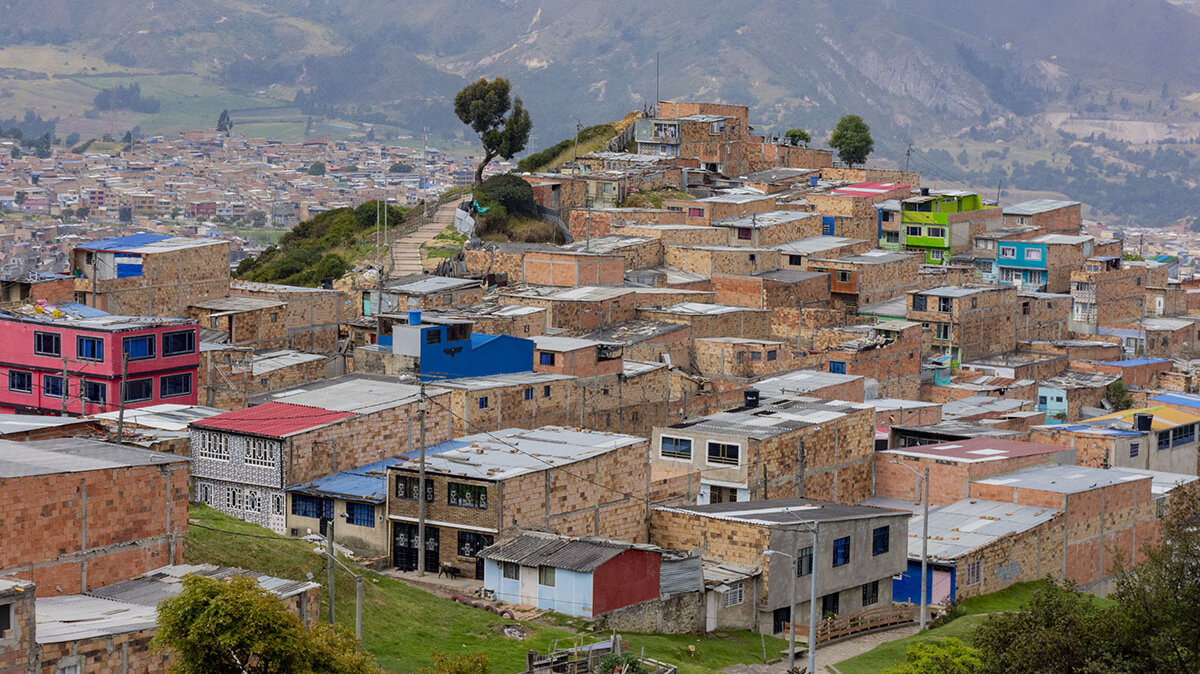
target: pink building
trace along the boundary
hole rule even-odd
[[[0,312],[0,413],[80,415],[114,411],[121,405],[122,354],[128,354],[125,396],[127,410],[163,403],[197,404],[196,382],[199,359],[197,324],[194,320],[106,315],[81,317],[47,305],[42,311]]]

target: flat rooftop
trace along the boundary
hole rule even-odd
[[[191,238],[152,234],[136,234],[127,236],[91,242],[78,245],[75,249],[105,252],[116,252],[146,254],[150,254],[217,245],[229,245],[224,239],[209,239]]]
[[[713,221],[711,226],[718,227],[751,228],[764,228],[808,219],[817,216],[811,213],[796,211],[768,211],[763,213],[729,218]]]
[[[385,288],[386,291],[409,295],[415,295],[432,294],[482,286],[481,282],[477,280],[437,276],[430,276],[417,281],[391,285]]]
[[[75,438],[64,438],[22,442],[0,440],[0,478],[10,478],[65,473],[74,473],[125,467],[159,465],[188,462],[188,458],[160,452],[145,450],[94,440]]]
[[[720,520],[737,521],[767,526],[790,525],[805,522],[819,522],[864,519],[885,516],[908,516],[908,511],[864,505],[852,505],[799,498],[791,498],[676,507],[656,507],[660,511],[683,513]]]
[[[899,456],[952,461],[956,463],[981,463],[1037,455],[1049,455],[1073,451],[1067,447],[997,438],[974,438],[965,440],[912,447],[891,449],[879,452]]]
[[[872,409],[869,404],[788,395],[784,397],[760,399],[759,406],[752,408],[742,407],[691,419],[666,427],[658,427],[665,432],[676,430],[689,430],[721,436],[763,439],[841,419],[862,409]]]
[[[513,386],[530,386],[565,380],[573,380],[577,378],[569,375],[530,371],[532,372],[524,372],[473,377],[458,378],[441,381],[437,384],[442,388],[454,390],[485,390]]]
[[[160,404],[141,408],[127,409],[124,414],[124,420],[126,424],[159,430],[172,431],[186,431],[191,423],[224,413],[225,411],[215,408],[196,405]],[[117,421],[120,413],[115,411],[91,415],[95,418],[111,421]]]
[[[322,380],[299,386],[258,395],[251,398],[250,404],[256,405],[272,401],[323,409],[361,414],[368,414],[416,402],[420,393],[420,386],[402,382],[397,379],[381,375],[349,374],[334,378]],[[427,387],[426,392],[430,397],[445,394],[445,390],[437,387]]]
[[[1052,519],[1062,511],[1054,508],[975,499],[966,499],[944,506],[931,506],[928,525],[929,535],[927,545],[930,560],[950,562],[1008,535],[1030,530]],[[921,534],[924,523],[920,505],[907,500],[882,497],[875,497],[863,502],[868,505],[908,510],[913,513],[908,525],[907,555],[909,559],[920,560],[922,548]]]
[[[1003,214],[1007,215],[1030,216],[1058,209],[1079,205],[1081,202],[1049,199],[1035,199],[1004,207]]]
[[[912,260],[917,256],[913,254],[874,249],[861,254],[850,255],[832,259],[824,258],[812,258],[810,262],[838,262],[856,264],[888,264]]]
[[[566,466],[622,448],[645,442],[644,438],[634,436],[550,426],[531,430],[510,428],[487,433],[474,434],[439,444],[427,449],[426,470],[444,474],[488,480],[502,480],[528,473]],[[394,464],[395,468],[416,470],[419,463],[415,452],[409,452]]]
[[[1072,465],[1034,467],[977,480],[974,483],[1043,491],[1064,494],[1074,494],[1137,480],[1150,480],[1150,475],[1140,472],[1117,471]]]
[[[840,374],[817,370],[797,370],[758,381],[754,385],[761,393],[778,396],[791,394],[804,395],[820,389],[849,383],[862,380],[863,376],[847,374]]]
[[[768,247],[785,253],[805,255],[816,255],[830,250],[865,242],[863,240],[834,236],[823,235],[815,236],[774,245]]]
[[[193,303],[188,306],[218,312],[213,315],[233,314],[259,310],[286,307],[286,302],[253,295],[232,295],[227,297],[211,299]]]
[[[59,417],[39,415],[3,414],[0,418],[0,437],[11,435],[19,435],[44,429],[88,423],[86,419],[75,417]],[[134,410],[127,410],[127,417]]]
[[[740,312],[761,312],[767,310],[756,309],[745,307],[716,304],[689,302],[685,302],[662,308],[644,308],[642,311],[667,313],[681,315],[717,315]]]

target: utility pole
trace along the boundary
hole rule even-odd
[[[927,571],[928,557],[928,513],[929,509],[930,485],[929,481],[930,469],[926,466],[923,474],[910,466],[900,461],[892,460],[891,463],[904,467],[915,474],[922,481],[923,495],[922,542],[920,592],[920,617],[919,624],[920,630],[924,631],[926,627],[928,602],[927,591],[928,575]]]
[[[576,132],[574,142],[573,163],[577,163],[578,155],[578,146],[579,136],[581,129],[581,124],[580,120],[576,117]]]
[[[808,671],[815,674],[816,670],[815,657],[816,650],[817,600],[817,579],[819,552],[819,522],[814,520],[812,524],[813,528],[813,560],[811,578],[810,601],[809,633],[807,646],[808,654]]]
[[[124,415],[126,402],[126,387],[128,363],[128,353],[123,351],[122,354],[122,372],[119,396],[119,405],[117,431],[117,435],[116,439],[117,443],[121,443],[123,438]]]
[[[328,591],[329,613],[329,621],[331,625],[335,624],[335,605],[334,581],[336,556],[334,549],[334,539],[335,517],[331,511],[328,520],[326,546],[328,574]]]
[[[427,403],[425,385],[421,384],[418,405],[419,433],[419,446],[418,493],[418,555],[417,561],[419,578],[425,575],[425,555],[426,551],[425,540],[426,508],[426,419]]]
[[[909,162],[912,152],[912,145],[910,142],[907,148],[905,155],[906,159],[904,171],[907,173],[909,169]]]
[[[62,416],[67,416],[67,409],[69,393],[69,383],[68,360],[64,355],[63,359],[62,382],[61,395],[62,393],[61,404],[61,412]]]

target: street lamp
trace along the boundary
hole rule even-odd
[[[817,641],[816,635],[817,623],[817,574],[819,554],[818,546],[819,542],[819,522],[799,522],[811,526],[813,555],[811,572],[809,630],[807,649],[808,653],[808,670],[811,674],[816,672],[815,658]],[[780,551],[766,550],[767,555],[775,554],[788,557],[792,560],[793,572],[791,580],[791,589],[792,597],[789,615],[793,615],[796,603],[796,579],[799,575],[799,558]],[[795,669],[795,628],[793,623],[790,630],[789,640],[790,644],[789,659],[789,669]],[[788,510],[787,512],[796,517],[793,511]]]
[[[923,474],[910,466],[900,461],[893,460],[889,462],[901,466],[911,471],[922,481],[923,499],[922,536],[920,596],[920,616],[919,627],[922,632],[926,627],[928,602],[927,591],[927,570],[928,556],[927,551],[928,541],[929,501],[930,497],[929,482],[930,468],[926,466]]]

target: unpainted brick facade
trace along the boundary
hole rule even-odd
[[[223,297],[229,294],[230,282],[230,250],[228,241],[215,241],[210,245],[181,248],[143,255],[142,276],[106,279],[92,280],[96,267],[81,270],[83,276],[75,278],[75,292],[85,294],[84,303],[112,314],[123,315],[170,317],[186,316],[188,305],[199,301]],[[83,251],[77,251],[77,258],[84,259]],[[100,260],[100,254],[96,254],[95,260]]]

